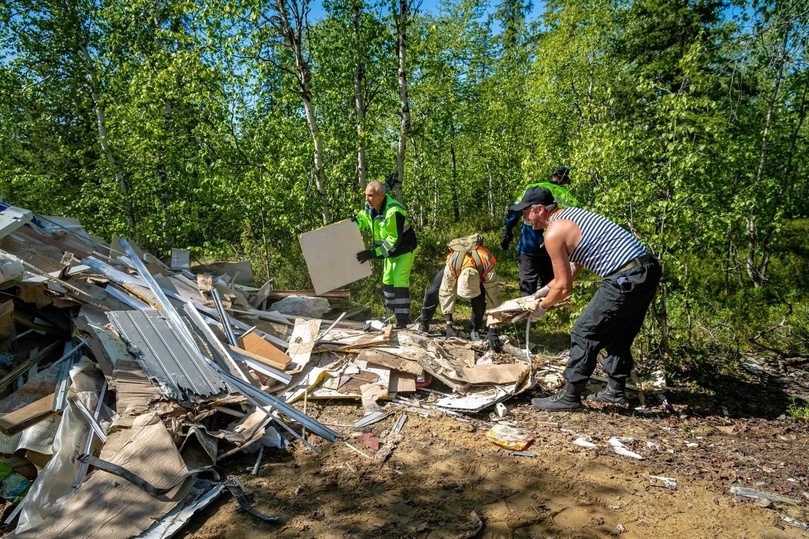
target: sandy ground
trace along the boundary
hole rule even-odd
[[[657,407],[642,415],[631,409],[589,407],[585,412],[550,414],[530,406],[531,392],[506,403],[509,412],[502,420],[528,433],[534,440],[528,450],[536,456],[516,456],[485,438],[494,421],[488,413],[471,416],[453,416],[431,410],[387,404],[391,416],[365,430],[382,439],[400,414],[408,414],[398,444],[384,464],[370,457],[375,451],[363,444],[352,424],[364,413],[358,403],[309,402],[309,414],[340,432],[344,438],[334,443],[310,437],[320,456],[297,443],[291,450],[266,451],[257,477],[249,475],[256,458],[244,455],[229,461],[230,472],[239,477],[256,509],[283,517],[279,524],[267,524],[239,511],[235,500],[227,495],[197,514],[179,536],[187,539],[292,538],[585,538],[608,537],[643,538],[809,538],[809,532],[784,520],[808,521],[809,483],[807,448],[809,432],[808,422],[783,417],[774,419],[736,418],[689,413],[687,406],[672,414]],[[799,504],[769,504],[736,497],[728,491],[734,484],[801,500]],[[643,461],[615,454],[607,440],[617,436],[628,448],[644,457]],[[650,476],[665,476],[676,480],[676,490],[653,485]],[[573,441],[583,436],[597,446],[593,450],[573,445]],[[366,457],[347,446],[346,442],[365,453]]]

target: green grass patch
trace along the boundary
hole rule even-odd
[[[805,404],[799,404],[794,399],[792,403],[787,408],[787,414],[794,419],[809,420],[809,405]]]

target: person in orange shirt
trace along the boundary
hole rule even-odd
[[[456,300],[458,297],[470,300],[473,312],[470,337],[473,340],[480,340],[480,332],[484,327],[484,317],[486,309],[495,307],[501,304],[499,285],[495,269],[496,259],[489,249],[480,244],[468,251],[450,250],[443,265],[436,275],[431,285],[425,292],[419,329],[424,332],[429,332],[429,325],[439,304],[445,321],[445,336],[452,337],[457,335],[452,325]],[[489,326],[486,337],[490,347],[499,352],[502,348],[496,328]]]

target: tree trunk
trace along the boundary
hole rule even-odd
[[[788,25],[782,37],[781,48],[776,57],[777,66],[773,90],[767,98],[768,104],[764,128],[761,136],[759,162],[756,173],[755,185],[762,185],[763,178],[768,158],[768,143],[783,77],[784,70],[787,59],[787,50],[791,25]],[[762,286],[766,280],[767,269],[771,252],[771,241],[760,241],[758,227],[755,219],[751,215],[746,216],[747,245],[747,254],[745,262],[745,270],[756,288]]]
[[[401,200],[402,194],[401,186],[404,180],[404,165],[407,140],[410,132],[411,124],[407,82],[407,65],[406,61],[407,45],[407,27],[410,5],[408,0],[399,0],[399,12],[396,19],[397,23],[397,52],[399,65],[398,70],[398,81],[400,105],[401,125],[396,158],[397,162],[397,172],[399,181],[395,189],[397,199]]]
[[[355,42],[355,65],[354,88],[355,105],[357,117],[357,175],[359,187],[362,188],[367,184],[367,161],[366,156],[364,122],[365,120],[365,101],[363,91],[365,80],[365,65],[364,60],[361,55],[359,44],[361,42],[360,13],[361,15],[359,3],[354,3],[353,8],[353,22]]]
[[[129,234],[131,238],[136,238],[136,221],[129,197],[129,188],[126,174],[120,165],[109,143],[104,106],[99,97],[98,83],[86,40],[82,40],[79,51],[86,64],[88,77],[88,86],[93,104],[99,138],[99,143],[107,161],[113,171],[114,176],[122,196],[122,208],[127,224]]]
[[[323,164],[323,144],[312,102],[312,95],[310,86],[311,74],[308,62],[304,56],[302,48],[302,36],[306,29],[306,22],[302,7],[292,4],[292,13],[294,26],[290,23],[289,12],[285,0],[276,0],[282,32],[287,45],[292,51],[295,59],[298,88],[304,106],[307,122],[313,142],[313,163],[312,176],[320,199],[322,220],[323,225],[331,222],[330,210],[326,194],[325,187]]]

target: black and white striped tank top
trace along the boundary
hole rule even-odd
[[[574,250],[569,255],[570,261],[582,265],[602,277],[606,277],[632,260],[647,253],[645,246],[632,234],[603,216],[575,207],[568,207],[557,213],[549,219],[549,224],[561,219],[573,221],[581,230],[581,240]]]

